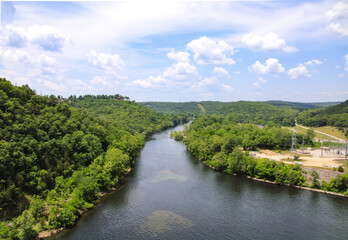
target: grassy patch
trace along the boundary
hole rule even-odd
[[[316,127],[318,128],[313,128],[313,130],[321,131],[321,132],[329,134],[335,137],[339,137],[340,138],[345,139],[343,133],[342,133],[337,129],[333,127]],[[295,129],[298,134],[306,134],[306,133],[308,129],[307,129],[297,126],[293,127],[285,127],[288,128],[290,132],[293,129]],[[326,135],[315,132],[315,138],[327,140],[337,140],[334,138],[332,138]],[[324,132],[323,128],[327,128]],[[338,134],[341,133],[341,135]],[[329,130],[330,128],[330,132]],[[335,130],[332,130],[333,129]],[[328,132],[325,132],[326,131]]]
[[[199,104],[197,105],[198,107],[201,111],[201,112],[206,113],[206,110],[202,104]]]
[[[345,138],[344,134],[335,127],[327,126],[323,126],[325,127],[317,127],[312,129],[328,134],[341,139],[345,139]]]

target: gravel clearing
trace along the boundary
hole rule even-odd
[[[330,170],[317,168],[307,167],[303,167],[301,168],[308,172],[305,174],[304,174],[307,179],[309,179],[311,178],[310,174],[312,170],[314,170],[319,174],[320,178],[320,180],[318,181],[325,180],[327,182],[331,179],[329,178],[334,178],[338,175],[341,174],[343,174],[337,171]]]

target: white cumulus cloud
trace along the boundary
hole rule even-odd
[[[266,83],[267,82],[264,78],[260,77],[259,76],[258,81],[262,83]]]
[[[49,75],[54,75],[56,72],[53,68],[49,67],[44,67],[41,71],[42,74]]]
[[[311,77],[311,76],[307,68],[307,67],[302,64],[299,64],[298,67],[290,69],[288,72],[288,74],[291,78],[295,79],[303,77],[307,77],[307,78]]]
[[[61,34],[58,30],[51,26],[47,25],[38,25],[36,24],[31,26],[27,29],[20,27],[16,27],[11,25],[7,25],[5,29],[1,32],[4,37],[6,45],[14,47],[25,47],[28,43],[36,45],[47,51],[57,52],[61,52],[64,45],[68,40],[65,36]]]
[[[94,50],[92,50],[88,55],[88,61],[93,64],[92,65],[107,71],[111,71],[122,70],[125,64],[121,58],[120,55],[116,54],[102,53],[98,53]]]
[[[134,81],[131,82],[131,85],[135,86],[139,86],[145,88],[158,88],[164,85],[165,84],[169,84],[171,83],[177,85],[180,81],[185,81],[189,80],[194,76],[198,75],[196,67],[187,62],[177,62],[171,66],[166,69],[163,73],[157,76],[151,76],[145,79],[138,79]]]
[[[330,10],[325,13],[326,17],[330,20],[333,20],[341,18],[343,16],[348,16],[348,4],[345,0],[345,2],[339,2],[334,5]]]
[[[278,59],[273,58],[269,58],[266,62],[265,64],[260,63],[260,61],[257,61],[249,67],[249,71],[251,71],[255,72],[259,74],[276,73],[282,73],[286,70],[285,69],[278,61]]]
[[[50,89],[55,90],[57,92],[62,92],[66,91],[66,86],[65,86],[62,84],[57,84],[53,82],[46,80],[42,80],[43,85]]]
[[[213,73],[218,74],[222,76],[227,75],[229,74],[227,70],[221,67],[216,67],[213,69]]]
[[[41,48],[47,51],[56,51],[60,52],[62,49],[64,45],[68,40],[67,38],[57,31],[54,27],[46,25],[32,25],[32,26],[28,28],[28,38],[31,43],[39,45]]]
[[[330,10],[326,12],[326,16],[330,21],[330,22],[327,27],[327,30],[337,33],[342,37],[344,36],[348,36],[348,2],[346,1],[340,1],[342,2],[337,2]]]
[[[271,32],[264,35],[246,34],[242,39],[242,43],[243,43],[249,47],[262,50],[274,50],[283,51],[289,53],[294,52],[298,50],[297,48],[293,46],[289,46],[284,39],[282,39],[275,33]]]
[[[39,61],[42,66],[47,67],[52,67],[56,62],[57,61],[53,58],[43,54],[41,54],[39,58]]]
[[[339,34],[342,36],[348,36],[348,27],[341,25],[343,24],[337,23],[331,23],[327,26],[327,30],[338,33]]]
[[[174,61],[183,62],[188,62],[189,60],[189,56],[191,55],[187,52],[184,52],[180,51],[178,52],[169,52],[167,55],[168,58],[174,60]]]
[[[119,83],[119,82],[115,80],[113,80],[109,78],[106,76],[95,76],[91,81],[90,79],[90,83],[97,86],[104,86],[113,87],[120,84]]]
[[[216,41],[205,36],[198,39],[193,40],[187,44],[187,48],[194,52],[194,60],[199,64],[235,64],[235,61],[229,56],[235,53],[234,48],[224,41]]]
[[[318,65],[322,64],[323,62],[317,59],[313,59],[311,60],[306,62],[303,64],[311,66]]]
[[[151,76],[145,79],[139,79],[134,81],[133,80],[131,84],[137,86],[139,86],[145,88],[156,88],[160,87],[160,85],[167,82],[168,81],[164,78],[160,76],[156,76],[156,77]]]
[[[261,88],[261,86],[259,82],[255,82],[251,84],[253,85],[253,86],[257,88]]]
[[[263,84],[267,82],[264,78],[260,77],[259,77],[257,81],[253,83],[252,84],[253,87],[261,89],[259,88],[261,88],[261,84]]]
[[[188,79],[186,78],[193,75],[197,75],[197,68],[189,63],[187,62],[179,62],[175,64],[174,64],[170,67],[167,68],[163,74],[163,77],[166,78],[178,80],[183,80]]]
[[[28,41],[27,33],[25,29],[20,27],[15,27],[11,25],[7,25],[6,28],[7,29],[3,32],[2,33],[6,39],[6,43],[8,46],[17,47],[22,47],[26,45]]]
[[[201,82],[200,80],[199,86],[210,85],[216,83],[218,81],[216,77],[217,76],[213,76],[209,78],[205,77],[207,78],[204,78]]]
[[[0,58],[5,62],[15,62],[24,63],[28,63],[32,64],[35,63],[35,60],[32,55],[25,51],[19,50],[21,49],[13,50],[10,49],[4,50],[0,48]]]
[[[222,84],[223,89],[227,90],[228,91],[232,91],[235,89],[231,86],[226,84]]]

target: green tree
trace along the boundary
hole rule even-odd
[[[312,170],[310,174],[311,178],[310,177],[311,183],[310,187],[311,186],[313,188],[320,189],[321,186],[320,185],[319,179],[320,177],[317,171],[313,170]]]

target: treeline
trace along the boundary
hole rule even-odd
[[[265,101],[266,103],[277,106],[288,106],[295,109],[302,111],[311,109],[315,109],[333,106],[342,103],[340,102],[314,102],[310,103],[292,102],[276,100],[271,100],[269,101]]]
[[[199,102],[142,102],[141,104],[157,112],[163,113],[166,114],[187,114],[191,116],[198,116],[202,114],[202,110],[198,107]]]
[[[78,109],[71,107],[69,101],[53,96],[39,96],[27,86],[16,87],[4,78],[0,78],[0,228],[0,239],[30,239],[35,237],[39,232],[73,224],[80,215],[83,210],[91,206],[101,191],[107,191],[118,186],[125,172],[129,170],[144,145],[146,134],[165,128],[174,124],[169,117],[156,113],[149,109],[133,102],[122,101],[115,112],[112,107],[104,108],[116,116],[107,117],[106,112],[101,119],[92,111],[90,112],[83,108]],[[91,99],[98,101],[95,97],[88,97],[71,103]],[[107,100],[98,98],[99,101]]]
[[[73,96],[68,97],[68,100],[72,100],[76,99],[83,100],[87,98],[100,99],[104,99],[121,100],[130,100],[128,96],[123,96],[119,94],[114,94],[116,95],[87,95],[76,97],[76,95],[71,95]],[[59,96],[57,98],[64,99],[63,97]]]
[[[333,126],[337,127],[341,130],[343,130],[348,127],[348,100],[344,102],[337,105],[321,109],[311,110],[302,112],[297,118],[297,122],[306,126],[314,127],[327,126]]]
[[[119,128],[132,133],[136,132],[140,133],[149,134],[160,131],[166,127],[188,122],[189,118],[188,114],[176,114],[164,115],[161,113],[156,112],[150,109],[132,101],[121,101],[114,98],[96,98],[95,96],[85,95],[86,96],[78,97],[72,96],[68,98],[74,107],[88,109],[86,110],[102,119],[107,121]]]
[[[299,113],[299,111],[290,106],[276,106],[263,102],[251,102],[247,101],[231,102],[224,102],[204,101],[202,102],[171,103],[159,102],[146,102],[142,104],[154,110],[163,113],[182,113],[189,114],[196,117],[212,114],[223,115],[230,115],[236,122],[243,123],[251,123],[255,124],[266,125],[268,121],[285,126],[294,126],[296,117]]]
[[[250,123],[262,125],[266,125],[268,121],[269,122],[273,122],[275,124],[279,124],[283,126],[295,126],[295,119],[299,112],[299,111],[286,106],[275,106],[262,102],[258,102],[241,101],[237,102],[227,103],[218,107],[210,104],[205,104],[206,111],[215,114],[220,114],[225,115],[230,114],[234,121],[241,123]]]
[[[171,137],[183,141],[186,145],[188,150],[196,157],[206,164],[221,172],[229,173],[244,174],[253,177],[267,180],[275,182],[279,184],[287,184],[301,186],[307,186],[348,195],[348,174],[340,175],[337,178],[331,179],[329,183],[323,182],[319,183],[317,173],[313,171],[311,180],[307,181],[303,174],[303,170],[298,165],[287,165],[282,162],[278,162],[267,159],[257,159],[249,155],[248,150],[256,150],[257,148],[268,149],[287,149],[291,147],[291,133],[287,130],[279,126],[271,125],[263,127],[249,124],[240,124],[223,116],[206,116],[194,120],[188,129],[186,125],[184,132],[172,132]],[[303,136],[307,144],[312,144],[312,140],[310,134]]]

